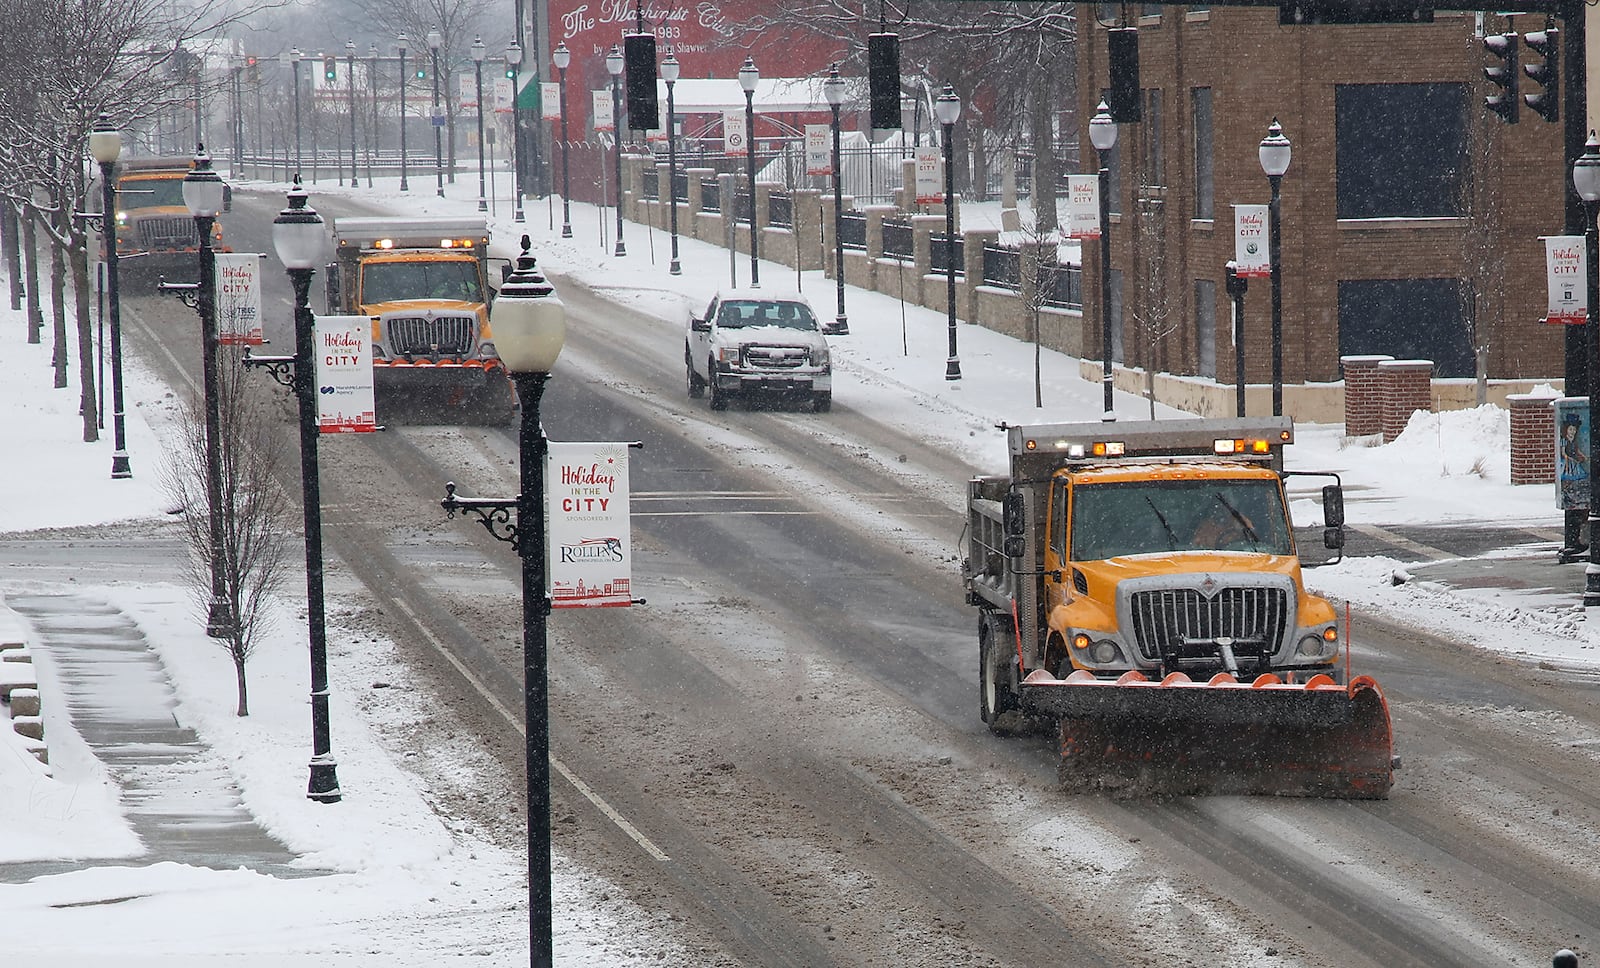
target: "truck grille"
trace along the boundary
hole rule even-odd
[[[198,232],[194,218],[178,216],[145,218],[136,221],[138,244],[143,249],[171,249],[194,248],[198,246]]]
[[[1215,641],[1221,637],[1231,639],[1234,652],[1240,658],[1271,655],[1282,638],[1287,618],[1288,598],[1285,589],[1268,587],[1226,587],[1209,596],[1199,589],[1170,589],[1133,592],[1130,602],[1136,643],[1141,655],[1150,660],[1198,658],[1216,656]]]
[[[764,369],[795,369],[806,365],[809,361],[809,350],[803,347],[765,346],[752,345],[743,347],[744,360],[747,366]]]
[[[398,316],[384,318],[383,323],[386,348],[391,355],[456,356],[468,355],[473,351],[477,320],[476,315],[449,315],[445,316]]]

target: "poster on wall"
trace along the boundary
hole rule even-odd
[[[548,530],[549,594],[554,608],[628,606],[634,601],[631,591],[631,540],[627,443],[608,442],[551,442],[545,467]]]
[[[370,337],[372,322],[369,316],[316,316],[313,334],[313,351],[316,356],[315,377],[321,433],[369,432],[376,430],[373,362]]]
[[[1547,312],[1545,322],[1551,324],[1581,325],[1587,322],[1587,256],[1584,236],[1553,236],[1542,238],[1545,245],[1547,276]]]
[[[261,313],[261,253],[216,253],[215,283],[218,335],[220,344],[258,346],[264,343]]]
[[[1099,175],[1073,174],[1068,176],[1068,238],[1079,239],[1097,239],[1101,236],[1099,190]]]
[[[1269,229],[1268,224],[1268,205],[1252,204],[1234,204],[1234,214],[1236,275],[1240,278],[1268,278],[1271,274]]]

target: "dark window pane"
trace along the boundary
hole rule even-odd
[[[1469,322],[1464,314],[1461,281],[1451,278],[1380,280],[1341,280],[1338,287],[1339,309],[1339,355],[1388,355],[1398,359],[1424,359],[1433,361],[1435,376],[1450,379],[1473,377],[1475,369]]]
[[[1465,160],[1467,85],[1455,83],[1336,85],[1337,205],[1339,218],[1390,218],[1459,216],[1462,212],[1463,165]]]
[[[1212,88],[1193,88],[1192,93],[1192,105],[1194,136],[1194,205],[1193,217],[1197,219],[1213,219],[1213,141]]]

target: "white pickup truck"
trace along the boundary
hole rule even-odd
[[[748,399],[764,392],[807,397],[816,412],[829,411],[832,399],[830,351],[815,312],[803,296],[750,289],[719,291],[703,315],[691,315],[684,345],[689,397],[701,398],[709,388],[711,409],[724,410],[735,395]]]

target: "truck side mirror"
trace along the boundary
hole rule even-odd
[[[1342,487],[1336,483],[1322,487],[1322,495],[1324,522],[1325,526],[1336,529],[1342,528],[1345,522]]]
[[[233,196],[231,185],[224,183],[223,190],[223,212],[231,212]]]
[[[325,271],[325,306],[328,313],[337,314],[343,309],[342,302],[340,296],[341,282],[340,263],[335,262],[327,264]]]
[[[1028,525],[1025,499],[1021,492],[1013,490],[1006,494],[1003,505],[1003,520],[1005,533],[1009,537],[1020,537],[1026,534]]]
[[[1006,556],[1010,558],[1020,558],[1024,556],[1026,546],[1025,539],[1020,536],[1007,536],[1003,542],[1003,551]]]
[[[697,316],[691,317],[691,331],[696,332],[710,332],[711,326],[709,318],[703,319]]]

